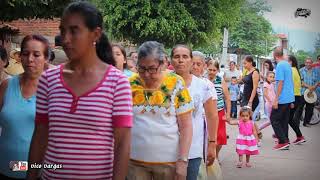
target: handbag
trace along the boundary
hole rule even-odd
[[[222,171],[220,166],[217,160],[215,160],[213,164],[214,165],[208,166],[206,168],[205,162],[204,164],[203,160],[200,166],[199,173],[197,179],[198,180],[223,180]]]

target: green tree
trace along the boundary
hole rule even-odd
[[[241,8],[240,14],[240,18],[236,25],[230,31],[230,37],[229,46],[232,48],[241,49],[241,51],[254,55],[259,55],[257,56],[266,55],[271,51],[276,38],[274,36],[272,31],[272,27],[269,21],[263,17],[263,12],[270,11],[270,7],[262,0],[258,0],[253,2],[246,1],[246,2]]]
[[[223,26],[227,26],[236,20],[238,15],[237,12],[243,2],[243,0],[172,0],[153,1],[149,0],[92,0],[103,12],[105,16],[104,18],[109,34],[110,32],[111,37],[119,41],[128,40],[135,44],[140,44],[148,40],[156,40],[164,43],[168,48],[177,43],[187,43],[191,45],[200,45],[209,44],[218,37]]]
[[[297,59],[299,65],[302,64],[304,64],[305,59],[308,57],[312,57],[313,54],[311,52],[307,52],[303,50],[299,50],[294,54]]]
[[[64,8],[71,0],[1,0],[0,3],[0,22],[3,21],[10,21],[22,18],[32,19],[33,18],[47,18],[60,17]]]

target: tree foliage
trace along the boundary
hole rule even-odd
[[[0,21],[10,21],[22,18],[32,19],[35,18],[47,18],[60,17],[64,8],[71,0],[1,0],[0,3]]]
[[[262,0],[256,0],[258,1],[251,2],[247,1],[242,7],[240,13],[240,18],[235,27],[230,30],[230,39],[229,43],[230,47],[234,48],[238,48],[248,53],[255,55],[267,55],[272,49],[273,43],[275,42],[275,38],[272,32],[272,27],[269,21],[267,21],[263,16],[264,11],[270,11],[270,7]]]
[[[303,50],[299,50],[295,53],[294,54],[297,59],[299,65],[302,64],[304,64],[305,59],[309,57],[312,57],[313,55],[313,53],[312,52],[308,52]]]
[[[195,45],[208,44],[219,35],[221,28],[235,21],[237,14],[236,13],[243,1],[244,0],[169,0],[114,0],[92,0],[103,12],[105,16],[104,18],[108,31],[112,37],[118,40],[128,40],[135,44],[140,44],[148,40],[156,40],[162,42],[167,46],[171,46],[177,43],[185,43]]]

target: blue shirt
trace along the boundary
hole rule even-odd
[[[317,69],[313,68],[309,70],[308,70],[304,67],[300,69],[300,73],[302,81],[303,82],[308,85],[310,86],[314,86],[319,80],[319,77],[317,77]],[[307,88],[302,86],[301,91],[302,96]]]
[[[131,71],[127,69],[124,69],[123,73],[129,78],[130,77],[135,74],[134,73],[134,72]]]
[[[19,76],[15,76],[8,80],[8,85],[6,91],[4,95],[3,104],[2,108],[0,112],[0,125],[2,129],[0,136],[0,171],[3,175],[14,178],[26,178],[26,172],[12,171],[9,169],[9,165],[10,161],[28,161],[28,156],[31,139],[33,134],[35,121],[36,103],[36,99],[35,95],[28,99],[24,98],[21,93],[19,81]]]
[[[240,90],[238,84],[230,84],[229,87],[229,89],[231,101],[237,101]]]
[[[278,104],[285,104],[290,103],[295,101],[294,92],[294,88],[292,74],[292,69],[290,64],[285,60],[281,60],[278,64],[277,63],[275,76],[276,84],[276,92],[277,92],[279,81],[283,81],[283,86],[278,100]]]

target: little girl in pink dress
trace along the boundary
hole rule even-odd
[[[238,125],[239,129],[239,133],[236,140],[236,152],[238,153],[239,157],[239,162],[237,163],[237,167],[240,168],[244,165],[243,159],[243,155],[246,155],[246,164],[245,162],[246,167],[251,167],[250,160],[250,156],[259,154],[257,143],[258,138],[257,131],[254,125],[254,122],[251,120],[252,114],[251,108],[246,106],[241,108],[240,113],[240,118],[237,122],[237,120],[231,120],[227,122],[231,125]]]
[[[267,77],[265,82],[264,83],[264,91],[263,91],[265,103],[265,109],[267,113],[268,117],[268,119],[259,126],[259,130],[261,130],[271,125],[270,119],[272,107],[273,102],[276,96],[274,85],[274,83],[273,85],[275,75],[274,72],[271,71],[267,73]]]

